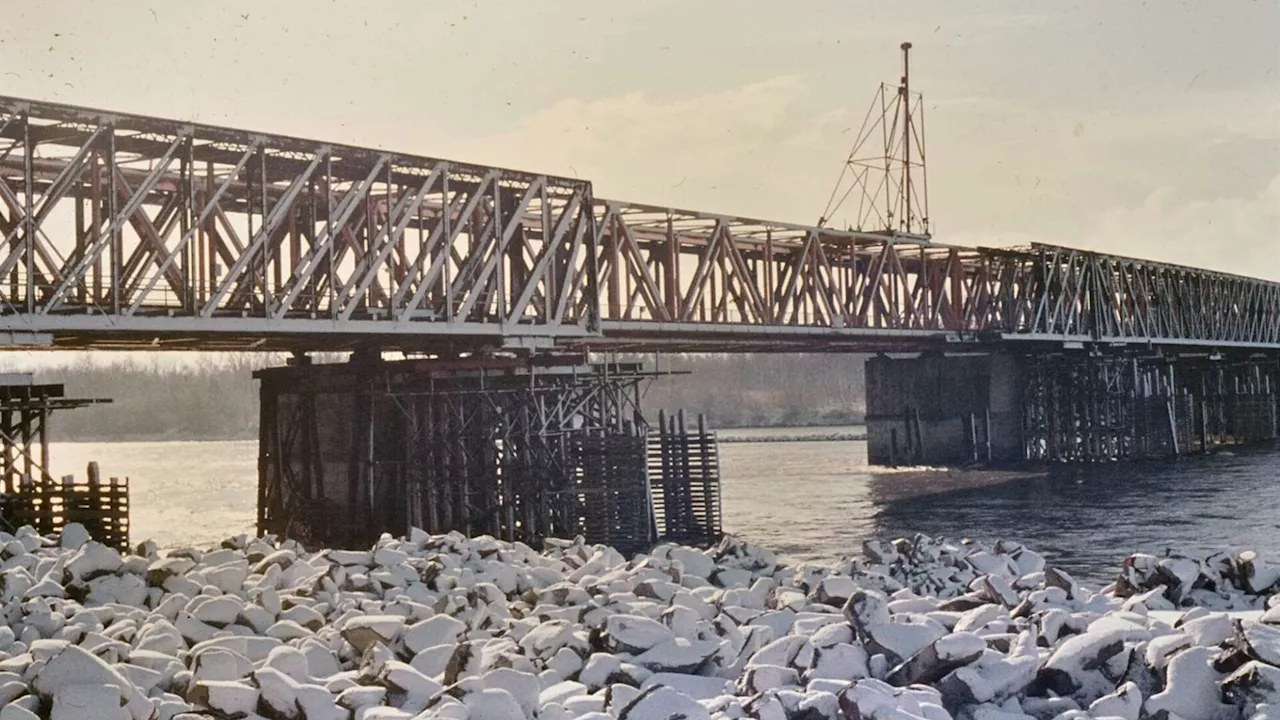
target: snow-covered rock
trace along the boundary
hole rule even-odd
[[[0,539],[0,720],[82,716],[163,720],[214,717],[281,720],[500,719],[759,720],[1001,720],[1017,718],[1185,718],[1267,717],[1280,702],[1280,601],[1269,578],[1274,565],[1251,553],[1205,557],[1130,555],[1113,587],[1093,592],[1018,543],[954,543],[922,537],[864,544],[862,557],[828,565],[787,566],[766,550],[729,538],[711,550],[664,544],[632,558],[576,540],[549,540],[541,551],[484,537],[412,533],[409,539],[382,538],[371,549],[310,551],[287,539],[234,537],[215,550],[175,549],[160,553],[150,543],[123,557],[70,525],[56,541],[25,529]]]
[[[1164,711],[1189,720],[1215,720],[1224,709],[1220,699],[1219,683],[1221,679],[1211,664],[1216,651],[1206,646],[1186,649],[1171,660],[1168,670],[1165,690],[1149,698],[1144,707],[1149,714]]]

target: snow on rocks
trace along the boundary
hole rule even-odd
[[[1141,595],[1154,596],[1167,601],[1171,607],[1187,607],[1198,606],[1221,610],[1255,609],[1265,606],[1271,596],[1280,594],[1280,565],[1268,563],[1251,550],[1235,556],[1220,553],[1201,559],[1178,556],[1159,558],[1144,554],[1134,554],[1125,559],[1122,572],[1111,590],[1113,595],[1126,598]]]
[[[215,549],[177,548],[160,554],[150,543],[123,557],[71,525],[55,540],[25,528],[0,540],[0,720],[67,718],[311,720],[890,720],[1000,720],[1020,718],[1196,718],[1268,717],[1280,706],[1280,600],[1275,567],[1253,553],[1205,558],[1130,556],[1114,586],[1092,592],[1021,544],[954,543],[923,537],[865,544],[861,558],[830,566],[782,564],[768,551],[728,538],[711,551],[666,544],[633,558],[577,540],[550,540],[540,552],[522,544],[413,531],[408,539],[382,538],[372,549],[310,551],[289,540],[234,538]]]

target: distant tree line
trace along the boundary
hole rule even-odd
[[[37,383],[64,383],[67,397],[112,399],[110,404],[54,412],[50,422],[51,438],[65,440],[161,440],[244,439],[257,437],[258,409],[257,383],[251,375],[254,369],[270,364],[272,358],[259,354],[209,356],[209,360],[178,367],[155,361],[100,359],[95,355],[68,365],[34,371]]]
[[[258,387],[251,374],[258,368],[282,364],[284,358],[262,354],[213,354],[192,363],[176,365],[155,359],[120,358],[106,354],[86,356],[70,364],[51,365],[35,371],[37,383],[64,383],[68,397],[111,398],[110,404],[53,413],[50,436],[56,440],[194,440],[249,439],[257,437]],[[659,410],[705,413],[713,428],[847,424],[861,421],[863,414],[863,355],[673,355],[632,357],[665,374],[646,384],[643,402],[646,416],[655,419]]]
[[[650,385],[643,401],[646,417],[655,418],[659,409],[674,411],[680,409],[692,414],[704,413],[713,428],[833,425],[861,423],[865,413],[863,366],[866,356],[837,354],[817,355],[789,354],[741,354],[737,355],[679,355],[661,356],[656,364],[656,370],[682,373],[659,378]]]

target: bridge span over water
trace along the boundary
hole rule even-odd
[[[63,348],[333,350],[365,347],[417,351],[511,348],[726,351],[859,351],[955,348],[955,344],[1039,346],[1068,343],[1217,350],[1280,350],[1280,283],[1045,244],[1013,249],[952,247],[917,235],[852,232],[602,199],[587,181],[240,130],[11,98],[0,100],[0,345]]]
[[[720,526],[714,441],[674,420],[650,426],[640,410],[645,368],[591,351],[903,351],[907,356],[877,355],[866,362],[868,453],[873,463],[949,464],[1037,461],[1100,461],[1160,457],[1277,437],[1280,375],[1280,283],[1045,244],[1013,249],[953,246],[908,233],[847,231],[601,199],[588,181],[177,121],[0,97],[0,348],[296,351],[292,366],[261,371],[258,529],[366,547],[381,532],[462,530],[518,539],[583,534],[596,543],[715,537]],[[346,364],[309,365],[306,351],[355,350]],[[21,479],[26,471],[4,449],[0,476]],[[3,413],[0,438],[31,437]],[[384,362],[378,350],[399,350],[429,358]]]

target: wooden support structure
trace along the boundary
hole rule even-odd
[[[654,442],[680,448],[670,472],[677,473],[685,493],[696,494],[689,517],[677,525],[683,536],[719,534],[719,490],[714,438],[703,426],[684,443],[676,442],[677,430],[652,432],[640,413],[640,386],[653,376],[637,364],[589,361],[576,355],[527,358],[500,356],[385,362],[374,356],[356,356],[349,364],[298,365],[257,371],[261,393],[258,531],[325,545],[365,547],[383,533],[403,534],[416,527],[433,533],[458,532],[527,542],[577,535],[627,551],[640,550],[661,537],[665,529],[654,523],[651,494],[673,486],[661,468],[655,479],[646,457]]]
[[[1154,355],[1096,356],[1064,355],[1027,357],[1024,362],[1024,435],[1026,459],[1053,462],[1095,462],[1172,457],[1195,452],[1207,452],[1219,446],[1257,442],[1277,438],[1275,378],[1280,371],[1275,362],[1256,358],[1183,358]]]
[[[67,523],[81,523],[95,540],[122,550],[127,549],[129,542],[129,512],[128,479],[115,478],[103,483],[96,463],[89,463],[86,480],[78,482],[71,475],[56,480],[49,471],[48,417],[53,410],[76,408],[111,401],[102,399],[67,399],[62,384],[35,384],[29,374],[0,375],[0,528],[11,531],[28,524],[42,534],[58,534]]]
[[[93,476],[83,481],[77,481],[71,476],[64,476],[60,481],[32,483],[22,492],[0,496],[0,518],[10,529],[29,525],[42,534],[57,534],[69,523],[78,523],[84,526],[92,538],[106,545],[122,550],[129,548],[129,506],[128,479],[111,477],[106,483]]]
[[[714,433],[708,431],[704,416],[699,415],[696,429],[688,427],[683,411],[671,417],[660,411],[657,432],[650,432],[648,453],[654,520],[659,536],[672,541],[696,545],[710,545],[719,540],[722,534],[722,515],[719,470],[718,449]]]
[[[655,538],[647,484],[635,480],[645,474],[645,438],[630,434],[606,436],[585,436],[574,439],[569,446],[573,475],[570,493],[581,513],[580,521],[584,536],[611,546],[625,548],[646,544]]]

